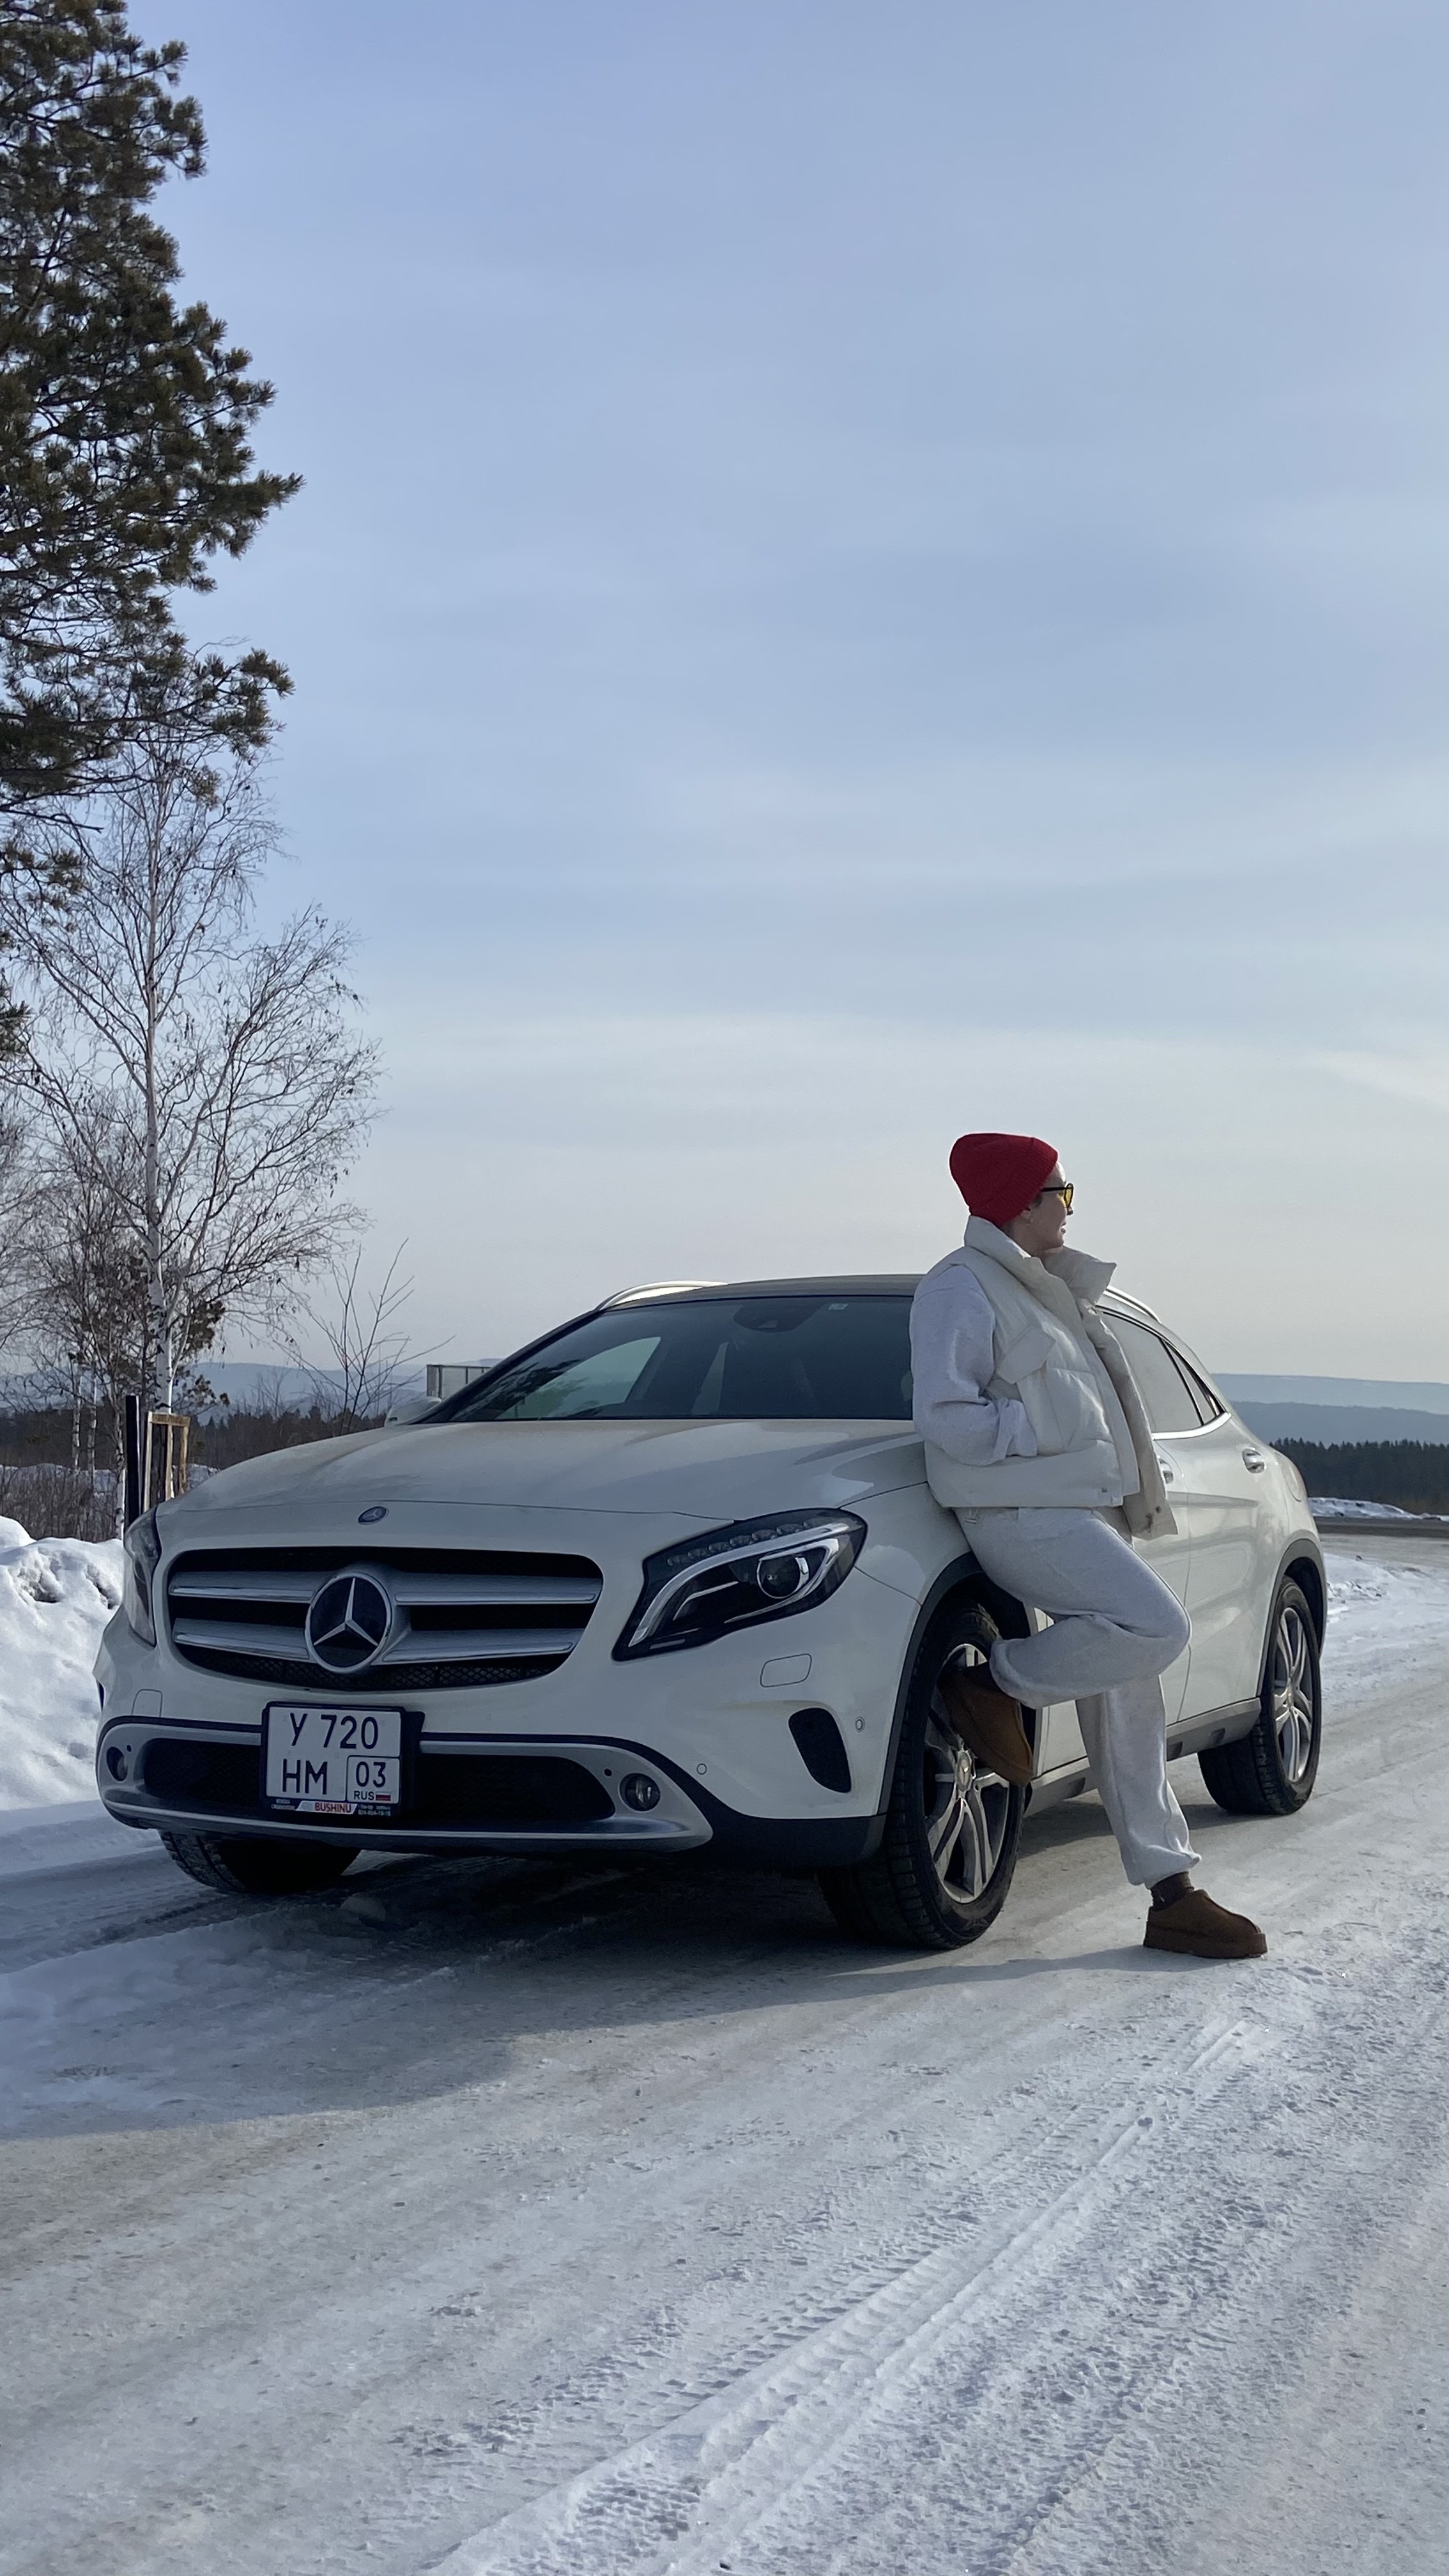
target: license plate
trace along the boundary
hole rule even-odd
[[[266,1800],[274,1807],[304,1814],[347,1816],[392,1811],[401,1801],[403,1711],[335,1706],[271,1704],[264,1713],[264,1775]]]

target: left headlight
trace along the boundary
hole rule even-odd
[[[124,1536],[123,1610],[133,1633],[145,1644],[155,1646],[157,1639],[152,1597],[152,1582],[161,1553],[155,1511],[150,1510],[131,1523]]]
[[[825,1600],[845,1580],[867,1535],[865,1523],[849,1512],[799,1511],[724,1527],[646,1558],[642,1593],[614,1650],[616,1660],[698,1645],[739,1626],[777,1619]]]

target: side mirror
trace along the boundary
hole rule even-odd
[[[384,1427],[416,1424],[426,1419],[437,1407],[439,1399],[422,1397],[413,1399],[387,1412],[384,1418]]]

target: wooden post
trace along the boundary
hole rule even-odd
[[[145,1481],[148,1502],[170,1500],[188,1489],[190,1415],[162,1409],[150,1411],[147,1419]],[[161,1491],[153,1493],[155,1452],[154,1434],[163,1433],[160,1483]]]

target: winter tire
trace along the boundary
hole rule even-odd
[[[1219,1806],[1233,1813],[1284,1816],[1302,1809],[1312,1792],[1318,1767],[1321,1738],[1321,1688],[1318,1635],[1309,1604],[1299,1585],[1289,1578],[1280,1587],[1272,1613],[1259,1716],[1250,1734],[1236,1743],[1199,1754],[1200,1769],[1207,1788]]]
[[[984,1663],[1000,1631],[984,1609],[969,1603],[950,1612],[930,1629],[912,1668],[882,1844],[873,1858],[852,1868],[821,1872],[821,1887],[839,1925],[856,1939],[898,1947],[941,1949],[963,1946],[982,1936],[1002,1908],[1014,1869],[1027,1793],[977,1765],[946,1720],[936,1690],[948,1667]]]
[[[321,1889],[338,1881],[357,1856],[357,1848],[302,1838],[294,1840],[163,1832],[159,1838],[177,1865],[202,1885],[225,1892],[264,1896],[293,1896]]]

